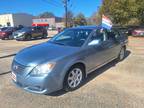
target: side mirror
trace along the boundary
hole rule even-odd
[[[94,40],[89,43],[88,44],[89,46],[98,45],[100,42],[100,40]]]

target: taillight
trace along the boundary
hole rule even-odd
[[[132,35],[137,35],[138,33],[138,32],[134,30],[132,33]]]
[[[7,33],[3,32],[1,33],[4,35]]]

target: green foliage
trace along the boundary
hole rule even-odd
[[[43,12],[45,13],[40,13],[42,14],[38,15],[38,17],[43,18],[51,18],[56,16],[51,12]]]
[[[104,14],[108,16],[113,20],[111,21],[115,24],[122,25],[135,25],[144,24],[144,0],[104,0],[99,12],[101,15]]]
[[[97,25],[101,24],[102,19],[100,14],[96,12],[94,12],[91,17],[90,17],[88,21],[88,25]]]
[[[80,13],[74,18],[74,25],[76,26],[80,26],[87,25],[87,22],[85,17],[84,14]]]

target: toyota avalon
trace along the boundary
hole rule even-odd
[[[81,86],[82,83],[89,73],[106,64],[115,59],[120,60],[120,61],[124,59],[126,50],[127,38],[122,35],[116,30],[108,30],[104,28],[97,26],[82,26],[84,27],[79,27],[66,29],[52,38],[48,41],[43,43],[26,48],[20,51],[15,57],[12,64],[12,79],[15,85],[27,91],[34,93],[45,94],[53,92],[58,90],[63,89],[70,91],[74,90]]]

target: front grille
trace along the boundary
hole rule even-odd
[[[16,73],[21,75],[25,73],[23,72],[25,71],[27,67],[15,61],[14,61],[12,65],[12,70]]]

